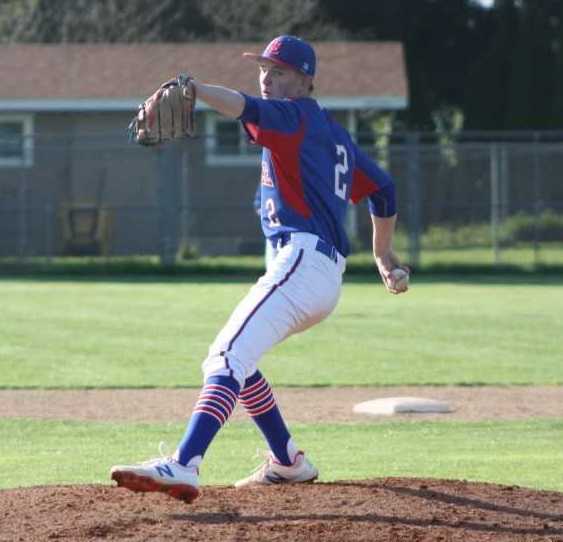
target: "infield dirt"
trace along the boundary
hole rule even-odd
[[[393,420],[471,421],[492,420],[512,420],[536,417],[554,417],[563,418],[563,386],[517,386],[511,387],[489,386],[483,387],[429,386],[411,386],[407,387],[377,387],[275,388],[274,393],[285,417],[289,422],[312,423],[340,423],[374,421],[390,421],[388,417],[367,417],[353,413],[353,404],[377,398],[411,396],[443,400],[452,406],[453,412],[446,414],[409,414],[393,416]],[[0,390],[1,417],[27,417],[39,419],[70,419],[88,421],[119,421],[164,422],[185,421],[199,394],[200,389],[108,389],[78,390]],[[233,421],[247,419],[243,409],[239,407],[234,412]]]
[[[240,490],[216,486],[203,489],[202,496],[190,506],[160,494],[135,494],[126,490],[102,486],[75,486],[28,488],[0,492],[1,541],[60,540],[196,541],[200,542],[231,541],[447,541],[563,541],[563,506],[561,493],[540,492],[514,487],[451,481],[411,479],[381,479],[357,482],[319,483],[297,486],[276,486]]]

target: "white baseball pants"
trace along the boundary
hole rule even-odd
[[[213,375],[226,375],[234,377],[243,388],[246,378],[254,373],[262,356],[276,344],[293,334],[303,331],[319,322],[329,315],[337,304],[340,294],[343,274],[345,269],[345,258],[314,235],[306,233],[295,233],[281,249],[267,270],[238,305],[210,347],[208,355],[202,366],[205,379]]]

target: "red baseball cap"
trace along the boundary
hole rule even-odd
[[[243,53],[243,56],[257,61],[264,60],[268,60],[280,65],[288,66],[303,74],[310,76],[314,76],[316,67],[316,56],[314,50],[310,44],[298,37],[286,35],[282,35],[275,38],[268,44],[261,55],[247,52]]]

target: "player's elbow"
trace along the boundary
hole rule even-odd
[[[395,188],[395,184],[391,181],[382,188],[371,195],[368,200],[368,206],[371,215],[383,218],[387,218],[396,215],[397,211]]]

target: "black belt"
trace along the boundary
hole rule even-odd
[[[323,239],[319,238],[318,239],[315,250],[323,254],[330,259],[336,263],[337,263],[338,259],[338,252],[336,248],[332,245],[326,242]],[[284,233],[274,239],[273,243],[274,247],[282,248],[290,242],[291,238],[291,233]]]

